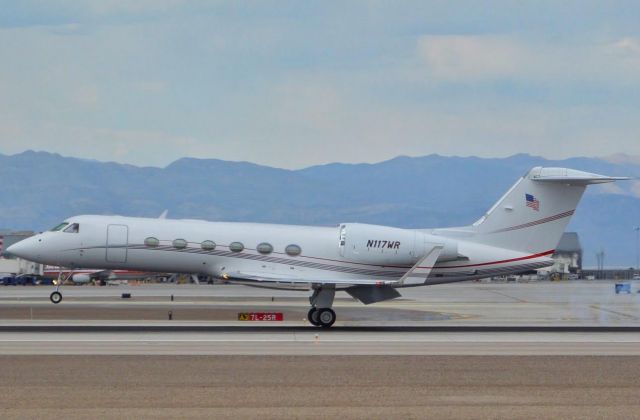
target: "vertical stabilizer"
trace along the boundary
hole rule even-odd
[[[555,249],[588,184],[611,182],[622,178],[616,178],[563,168],[548,168],[536,167],[523,176],[487,213],[473,225],[475,234],[472,240],[493,246],[532,253],[546,252]]]

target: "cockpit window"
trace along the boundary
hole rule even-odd
[[[59,231],[63,229],[70,224],[66,222],[63,222],[56,226],[52,229],[51,230],[52,232]]]
[[[79,225],[78,223],[74,223],[65,228],[63,232],[68,233],[79,233]]]

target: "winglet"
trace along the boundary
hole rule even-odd
[[[166,219],[168,214],[168,209],[165,209],[158,218],[159,219]]]

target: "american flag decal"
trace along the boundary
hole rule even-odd
[[[535,210],[535,211],[539,211],[540,203],[533,195],[529,194],[525,194],[526,204],[526,206],[531,208]]]

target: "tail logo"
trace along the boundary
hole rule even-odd
[[[525,194],[525,196],[526,206],[531,208],[536,211],[539,211],[540,205],[540,204],[539,200],[534,197],[534,195],[530,194]]]

